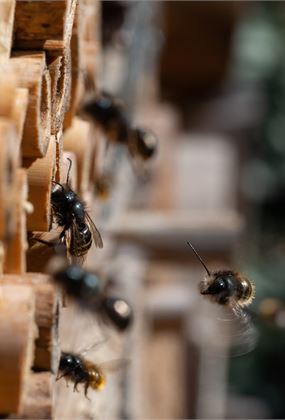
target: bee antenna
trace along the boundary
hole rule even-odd
[[[67,174],[66,184],[68,185],[69,183],[69,178],[70,172],[72,165],[72,160],[69,158],[66,159],[69,161],[69,166]]]
[[[197,252],[193,246],[188,240],[187,242],[188,246],[192,249],[194,253],[205,269],[208,275],[210,276],[211,274],[201,257]]]

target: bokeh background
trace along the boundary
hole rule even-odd
[[[133,169],[128,160],[121,159],[117,179],[118,187],[105,205],[106,228],[116,239],[116,254],[119,276],[134,306],[137,321],[127,344],[133,362],[124,380],[124,395],[121,411],[122,418],[285,418],[284,392],[285,388],[285,261],[285,37],[285,2],[156,1],[102,1],[102,8],[102,70],[99,86],[118,96],[125,102],[129,117],[135,123],[151,127],[160,139],[159,152],[145,174]],[[231,343],[225,345],[221,333],[226,324],[227,336],[242,342],[245,338],[239,326],[216,312],[217,308],[199,295],[197,286],[205,272],[185,243],[190,240],[211,269],[232,268],[246,273],[256,284],[256,296],[248,311],[258,334],[256,345],[247,353],[230,358]]]

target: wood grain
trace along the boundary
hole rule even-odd
[[[14,52],[10,61],[14,69],[17,73],[19,86],[29,90],[29,99],[26,119],[24,127],[22,143],[22,152],[24,157],[41,157],[46,154],[50,138],[51,116],[50,117],[51,107],[51,85],[49,72],[46,68],[45,52]]]
[[[26,251],[27,247],[26,230],[26,213],[24,209],[28,194],[27,173],[25,169],[17,169],[16,176],[16,185],[14,201],[14,208],[16,216],[15,225],[15,232],[10,240],[6,243],[4,270],[5,273],[14,273],[21,274],[26,271]]]
[[[52,181],[54,177],[56,161],[56,142],[54,136],[52,137],[45,157],[36,159],[35,161],[26,159],[22,162],[28,171],[28,177],[29,191],[28,200],[34,205],[34,212],[30,215],[28,215],[27,226],[29,231],[48,231],[50,227],[51,221],[50,198]]]
[[[27,387],[28,379],[33,360],[34,340],[36,330],[34,321],[35,315],[35,298],[33,289],[28,286],[0,285],[0,340],[1,344],[0,349],[0,413],[20,412],[21,406],[24,400]]]

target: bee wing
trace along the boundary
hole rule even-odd
[[[72,241],[72,245],[76,250],[80,251],[80,247],[79,245],[82,241],[82,237],[78,228],[77,224],[73,221],[70,227],[71,228],[66,231],[65,238],[66,245],[68,251]],[[72,263],[82,266],[86,258],[86,254],[80,255],[72,255],[68,253],[69,257],[72,261]]]
[[[86,212],[85,216],[86,220],[86,222],[90,228],[91,230],[92,236],[96,247],[101,248],[103,248],[103,241],[101,235],[99,231],[92,220],[88,213]]]
[[[108,361],[103,362],[98,364],[99,368],[107,372],[116,372],[120,369],[125,368],[130,364],[130,359],[126,359],[122,358],[123,359],[115,359]]]
[[[231,309],[234,316],[233,323],[232,333],[230,337],[230,356],[238,356],[246,354],[253,350],[256,346],[258,338],[258,333],[248,312],[243,308],[235,304]]]
[[[78,352],[81,356],[84,356],[89,352],[101,347],[103,344],[107,342],[108,338],[109,337],[105,337],[101,339],[101,340],[91,344],[86,347]]]

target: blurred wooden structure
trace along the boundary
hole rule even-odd
[[[60,314],[63,310],[61,294],[48,275],[44,273],[46,260],[42,246],[28,250],[27,231],[49,232],[52,226],[50,202],[50,195],[53,181],[66,181],[67,156],[72,158],[71,184],[83,197],[93,191],[91,172],[94,165],[95,140],[90,133],[89,124],[74,118],[76,107],[84,92],[83,75],[86,71],[94,78],[99,54],[100,8],[99,0],[64,0],[50,1],[2,0],[0,6],[0,85],[1,89],[0,110],[0,134],[1,140],[0,163],[1,178],[0,231],[1,266],[0,285],[0,334],[1,338],[0,355],[0,413],[11,418],[55,418],[58,408],[64,406],[66,401],[58,399],[56,389],[59,385],[55,381],[61,349],[59,341],[59,328]],[[76,143],[84,144],[84,157],[81,149],[76,148]],[[70,326],[74,322],[72,316],[65,321]],[[27,273],[26,252],[29,256]],[[68,331],[66,335],[72,335],[74,331]],[[72,413],[73,399],[69,407]],[[80,318],[84,315],[80,314],[73,315]],[[69,348],[74,352],[80,348]],[[65,342],[65,337],[61,335],[61,340]],[[60,323],[62,330],[65,323]]]

